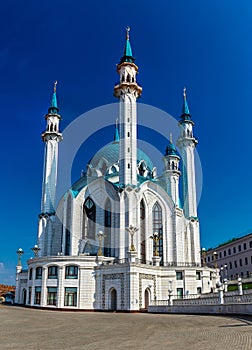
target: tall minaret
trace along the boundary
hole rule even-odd
[[[198,142],[196,138],[193,135],[193,130],[194,122],[192,121],[187,102],[186,95],[186,90],[184,87],[183,100],[183,107],[182,112],[181,119],[179,123],[181,131],[180,136],[178,140],[178,145],[181,151],[182,160],[183,166],[182,174],[183,182],[183,193],[184,211],[185,217],[197,217],[197,210],[196,191],[195,168],[195,159],[194,150]]]
[[[137,185],[137,114],[136,99],[141,96],[142,88],[136,83],[136,75],[138,72],[138,68],[134,63],[134,59],[132,55],[132,51],[129,39],[129,34],[130,28],[126,27],[126,41],[124,49],[124,54],[117,66],[117,71],[120,76],[120,81],[114,88],[114,95],[120,99],[119,122],[120,144],[119,164],[120,168],[119,173],[119,182],[123,185]]]
[[[173,143],[172,142],[172,135],[170,135],[170,144],[167,146],[165,155],[163,158],[164,165],[164,169],[163,176],[166,183],[167,188],[167,192],[171,197],[175,205],[176,206],[180,206],[179,191],[179,180],[181,173],[179,169],[179,165],[180,157]]]
[[[42,139],[45,144],[44,155],[43,181],[42,186],[41,213],[39,216],[38,242],[41,256],[46,255],[50,255],[51,246],[52,224],[54,220],[55,210],[55,198],[57,179],[58,151],[58,144],[62,139],[62,135],[59,130],[59,123],[62,117],[58,114],[59,110],[57,104],[56,88],[57,80],[54,84],[54,88],[51,105],[45,118],[46,120],[46,130],[42,134]]]

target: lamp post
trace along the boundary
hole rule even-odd
[[[214,262],[214,266],[217,270],[218,265],[217,264],[217,258],[218,254],[215,250],[213,253]]]
[[[135,248],[133,239],[135,234],[135,233],[140,229],[131,225],[127,228],[126,229],[129,233],[131,237],[130,252],[136,252],[136,248]]]
[[[204,268],[206,265],[206,250],[207,249],[203,248],[201,250],[202,262]]]
[[[102,256],[103,254],[102,247],[102,243],[103,239],[105,236],[103,232],[104,231],[99,231],[97,235],[99,243],[99,250],[98,248],[97,256]]]
[[[220,268],[220,281],[223,282],[223,269],[224,269],[222,265]]]
[[[172,291],[173,293],[172,288],[172,282],[170,279],[169,283],[168,296],[168,305],[171,306],[172,306]]]
[[[152,236],[149,237],[153,240],[154,246],[154,256],[159,256],[158,245],[158,243],[160,239],[160,235],[156,232],[154,232]]]
[[[34,254],[34,258],[36,258],[38,255],[38,253],[41,249],[37,246],[39,245],[34,245],[34,247],[30,249],[32,250]]]
[[[24,253],[25,252],[21,249],[23,248],[19,248],[16,252],[18,256],[18,262],[17,266],[21,267],[22,266],[21,263],[21,258]]]

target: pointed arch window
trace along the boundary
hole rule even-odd
[[[161,207],[158,202],[156,202],[153,207],[152,214],[153,232],[153,233],[156,232],[159,234],[158,249],[158,253],[161,258],[161,263],[163,259],[163,235],[162,216],[162,211]],[[153,248],[153,256],[154,254],[154,246]]]
[[[70,227],[71,223],[71,196],[69,195],[67,199],[67,211],[66,216],[67,214],[66,223],[65,241],[65,255],[70,255],[70,251],[71,237],[71,231]]]
[[[85,226],[86,232],[85,236],[88,238],[95,239],[95,227],[96,213],[96,209],[95,205],[93,201],[90,197],[88,197],[85,202],[84,205],[84,210],[85,218],[84,222],[86,223]]]
[[[145,201],[141,200],[140,205],[140,226],[141,244],[141,263],[146,263],[146,245],[145,228],[145,207],[144,202]]]
[[[111,208],[111,203],[109,199],[108,198],[105,204],[104,219],[104,229],[105,233],[104,242],[104,256],[111,256],[111,223],[112,219]]]

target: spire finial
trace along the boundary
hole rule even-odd
[[[170,133],[170,144],[172,144],[172,133]]]
[[[56,92],[56,88],[58,81],[57,83],[57,79],[54,83],[54,91],[53,89],[54,93]]]
[[[128,25],[126,28],[126,40],[129,40],[129,36],[130,28]]]
[[[184,87],[183,91],[183,95],[185,99],[186,97],[186,87]]]

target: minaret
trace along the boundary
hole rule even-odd
[[[194,122],[192,121],[187,102],[186,95],[186,88],[184,88],[183,99],[183,105],[181,119],[179,122],[181,132],[178,141],[178,145],[181,151],[182,160],[183,164],[182,176],[183,180],[183,193],[184,211],[185,217],[197,217],[196,187],[195,172],[195,159],[194,150],[198,142],[196,138],[193,135],[193,130]]]
[[[132,51],[129,39],[129,34],[130,28],[126,27],[126,41],[124,50],[124,54],[117,66],[117,71],[120,77],[120,81],[114,88],[114,95],[119,98],[120,102],[119,117],[120,150],[119,159],[119,164],[120,168],[119,173],[119,181],[121,185],[137,185],[137,114],[136,99],[141,96],[142,88],[136,83],[136,75],[138,72],[138,68],[134,63],[135,60],[132,55]]]
[[[167,188],[167,192],[171,197],[175,205],[176,206],[180,206],[179,191],[179,180],[181,173],[179,169],[179,165],[180,157],[175,147],[172,142],[172,136],[170,133],[170,144],[167,146],[165,155],[163,158],[164,165],[164,169],[163,176],[165,180]]]
[[[45,144],[44,155],[43,181],[42,186],[41,213],[39,216],[40,220],[39,220],[38,243],[40,249],[40,255],[50,255],[51,238],[52,222],[54,221],[55,209],[55,198],[57,179],[58,151],[58,144],[62,139],[62,135],[59,130],[59,123],[62,117],[58,114],[59,110],[57,104],[57,99],[56,92],[57,80],[54,84],[54,88],[51,105],[45,118],[46,120],[46,130],[42,134],[42,139]]]

